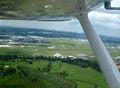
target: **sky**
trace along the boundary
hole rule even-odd
[[[105,35],[109,36],[120,37],[120,11],[109,11],[105,10],[103,6],[101,6],[101,7],[89,13],[89,17],[92,24],[98,34]],[[20,27],[35,28],[44,29],[53,30],[68,31],[74,32],[83,33],[83,31],[80,24],[78,20],[74,20],[62,22],[63,21],[58,22],[54,21],[56,22],[49,22],[43,21],[45,22],[37,21],[23,21],[13,20],[15,21],[9,20],[0,20],[0,26],[9,26]],[[120,0],[115,0],[112,5],[115,6],[120,6]]]

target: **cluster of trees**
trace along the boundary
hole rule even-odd
[[[48,66],[46,66],[41,70],[44,72],[50,72],[50,71],[52,67],[52,62],[50,62],[46,65]]]
[[[13,74],[14,73],[16,73],[16,68],[9,66],[11,67],[7,66],[6,68],[3,64],[1,65],[0,66],[0,76],[4,76],[2,77]]]
[[[99,72],[101,72],[101,70],[97,62],[95,61],[97,60],[84,60],[80,58],[72,59],[68,57],[64,58],[51,57],[45,56],[21,56],[14,54],[16,55],[12,54],[14,55],[0,55],[0,59],[2,60],[6,60],[7,62],[7,60],[16,59],[20,59],[22,61],[26,60],[25,61],[28,59],[35,60],[43,59],[41,60],[55,61],[59,61],[67,63],[72,64],[85,68],[90,67],[95,70]],[[48,72],[46,71],[50,71],[50,70],[52,66],[51,61],[46,67],[41,70]],[[30,61],[31,62],[27,62],[30,64],[34,63]]]
[[[69,76],[67,75],[69,74],[65,71],[61,71],[63,72],[59,72],[59,75],[63,77]]]
[[[54,57],[41,56],[37,56],[33,58],[37,59],[35,60],[39,59],[51,61],[60,61],[66,63],[73,64],[81,67],[84,68],[90,67],[95,70],[99,72],[101,72],[101,70],[96,60],[84,60],[81,58],[72,59],[68,57],[64,58],[62,58],[58,57],[60,58]]]
[[[31,82],[35,82],[39,81],[39,77],[35,70],[32,69],[24,66],[17,66],[19,76],[29,77],[31,81]]]
[[[52,67],[52,62],[49,62],[46,66],[42,68],[38,67],[37,68],[38,71],[43,72],[50,72],[50,71]]]

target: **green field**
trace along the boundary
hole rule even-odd
[[[0,77],[0,88],[37,88],[35,87],[40,88],[76,88],[77,85],[77,88],[108,88],[102,74],[90,68],[82,68],[75,65],[73,65],[65,63],[58,61],[51,61],[52,65],[50,72],[46,72],[38,71],[37,68],[39,67],[41,69],[45,67],[49,62],[50,61],[42,60],[34,60],[32,64],[29,64],[24,61],[20,61],[16,60],[14,62],[11,60],[3,62],[5,65],[10,66],[16,68],[18,66],[22,66],[26,67],[25,70],[25,71],[29,73],[29,75],[28,77],[20,76],[18,75],[19,71],[16,71],[18,72],[4,77]],[[33,82],[30,81],[32,76],[36,76],[39,81]],[[66,76],[61,76],[57,73],[64,72],[65,70],[68,75]],[[53,87],[55,84],[55,82],[57,87]]]
[[[89,56],[94,56],[93,51],[91,49],[89,44],[80,43],[75,41],[63,39],[47,39],[48,42],[44,43],[32,44],[15,44],[10,46],[12,47],[8,48],[0,48],[0,55],[3,54],[17,51],[23,53],[21,54],[34,55],[32,56],[41,55],[50,56],[54,56],[55,53],[58,53],[66,57],[67,56],[72,56],[77,57],[76,54],[85,54]],[[108,49],[112,57],[116,57],[120,55],[120,49]],[[50,49],[49,47],[53,47],[53,46],[55,47]]]
[[[25,60],[19,59],[18,58],[12,59],[7,59],[3,58],[6,60],[0,60],[0,70],[2,65],[5,69],[5,73],[7,71],[5,67],[3,66],[8,66],[17,69],[16,72],[10,75],[5,75],[4,77],[2,73],[1,72],[2,76],[0,76],[0,88],[108,88],[108,87],[102,74],[96,70],[93,70],[90,66],[86,68],[71,64],[66,63],[59,61],[49,61],[45,60],[29,59],[26,58]],[[47,42],[39,43],[28,44],[22,43],[9,45],[12,47],[8,48],[0,48],[0,55],[4,57],[5,56],[11,57],[13,55],[14,57],[19,56],[27,57],[28,56],[33,56],[31,57],[38,56],[47,56],[53,57],[55,53],[58,53],[64,56],[73,56],[77,58],[76,54],[85,54],[89,56],[93,56],[94,55],[91,49],[89,44],[86,44],[78,42],[72,40],[60,39],[47,39],[46,38]],[[120,49],[109,49],[109,51],[113,58],[114,57],[119,56]],[[46,71],[42,70],[47,66],[47,64],[51,62],[52,63],[52,67],[51,67],[50,71]],[[22,70],[18,70],[17,67],[18,66],[22,66]],[[28,75],[27,76],[23,75],[24,74],[20,75],[21,71]],[[31,63],[31,64],[29,63],[30,61]],[[39,67],[39,71],[38,69]],[[64,76],[63,74],[64,72]]]

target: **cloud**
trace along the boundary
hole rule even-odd
[[[104,7],[104,5],[94,11],[102,13],[100,12],[104,13],[115,14],[120,14],[120,11],[118,10],[106,10]],[[114,6],[117,4],[116,2]],[[120,1],[119,0],[119,2],[120,2]],[[120,5],[119,4],[119,6],[120,6]]]
[[[108,11],[103,8],[103,6],[98,9],[89,13],[89,17],[92,23],[98,34],[108,35],[111,36],[120,37],[120,14],[119,16],[120,12],[120,11],[112,11],[110,10]]]
[[[100,23],[103,24],[101,23],[114,24],[119,25],[120,23],[120,15],[116,14],[112,14],[100,12],[99,12],[94,11],[90,13],[89,16],[91,20],[95,23]],[[110,26],[110,25],[109,24],[109,26]]]
[[[79,33],[83,32],[81,29],[79,22],[77,20],[65,21],[51,21],[53,22],[49,21],[29,21],[15,20],[0,20],[0,26],[7,26],[20,27],[35,28],[40,29],[55,30],[62,31],[75,32],[79,32]]]
[[[113,0],[111,4],[112,7],[120,7],[120,0]]]

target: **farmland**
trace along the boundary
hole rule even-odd
[[[0,66],[4,66],[4,68],[8,66],[9,69],[9,66],[16,69],[16,72],[12,74],[3,76],[5,75],[0,76],[0,87],[3,88],[34,88],[38,87],[43,88],[53,88],[53,86],[57,86],[55,88],[79,88],[107,88],[107,86],[102,74],[99,72],[95,70],[90,67],[84,68],[85,67],[80,67],[76,65],[63,62],[59,61],[38,60],[34,59],[27,59],[26,57],[25,61],[20,59],[17,59],[17,56],[41,56],[41,55],[45,56],[49,56],[54,57],[53,55],[57,52],[65,56],[73,55],[75,57],[79,52],[79,54],[84,53],[84,54],[93,55],[93,53],[91,50],[89,45],[88,44],[78,43],[74,41],[70,40],[60,39],[47,39],[48,43],[34,44],[17,44],[9,45],[12,47],[0,48],[0,55],[6,55],[11,58],[11,56],[14,57],[16,57],[16,59],[10,59],[8,58],[4,59],[3,60],[1,56],[0,64],[2,64]],[[24,70],[24,72],[29,72],[28,76],[24,76],[23,73],[20,77],[20,70],[17,69],[18,66],[22,66],[22,67]],[[45,68],[50,61],[52,64],[51,70],[46,72],[46,71],[43,70],[44,66]],[[37,77],[37,81],[36,79],[30,77]],[[52,48],[48,48],[52,46],[56,46]],[[59,74],[64,74],[63,73],[68,75],[61,75]],[[33,63],[27,63],[31,61]],[[30,73],[33,72],[35,73]],[[38,69],[39,67],[39,71]]]
[[[36,55],[43,55],[50,56],[54,56],[54,54],[59,53],[64,56],[66,57],[68,56],[72,56],[77,57],[77,55],[75,54],[82,55],[80,54],[85,54],[89,56],[94,56],[93,51],[91,49],[89,44],[87,44],[79,42],[74,41],[67,39],[54,39],[46,38],[47,42],[45,43],[38,43],[24,44],[26,43],[14,44],[10,45],[11,47],[4,48],[0,48],[0,52],[1,50],[0,54],[3,54],[8,52],[12,52],[16,50],[21,51],[19,52],[23,51],[26,55],[27,52],[27,54],[35,56]],[[110,53],[113,56],[111,57],[115,57],[119,56],[120,49],[108,49]]]
[[[80,67],[76,65],[71,64],[62,62],[60,61],[54,61],[40,60],[32,59],[34,60],[28,59],[26,58],[27,61],[31,61],[33,63],[31,64],[30,64],[23,60],[22,62],[21,60],[16,58],[15,60],[0,60],[1,65],[3,62],[4,64],[4,66],[10,66],[18,70],[14,73],[10,75],[5,76],[1,76],[0,85],[1,88],[14,88],[12,87],[19,88],[34,88],[38,87],[43,88],[53,88],[56,84],[57,88],[77,88],[108,88],[103,76],[102,73],[98,72],[90,67],[84,68],[85,67]],[[49,38],[47,43],[43,43],[27,44],[17,44],[9,45],[12,47],[0,48],[0,55],[7,55],[26,56],[42,56],[40,55],[54,57],[55,52],[56,53],[59,53],[64,56],[66,56],[66,57],[70,55],[75,57],[78,58],[76,55],[77,54],[85,54],[90,56],[94,55],[89,45],[89,44],[80,43],[75,41],[62,39],[51,39]],[[21,76],[19,76],[19,71],[17,68],[17,66],[23,66],[24,69],[28,69],[24,71],[30,72],[28,71],[36,72],[32,74],[39,79],[36,80],[38,81],[32,82],[30,81],[34,78],[29,77],[32,75],[30,73],[27,77],[23,75]],[[48,72],[40,70],[39,72],[38,68],[41,69],[42,69],[50,62],[52,63],[52,67],[50,71]],[[109,50],[114,57],[120,53],[117,53],[113,50]],[[64,72],[64,71],[66,72],[68,76],[62,76],[58,74],[63,72]],[[67,84],[63,86],[64,83],[66,83]],[[118,52],[119,52],[119,50],[115,50]],[[41,79],[41,77],[43,78],[45,79]],[[52,82],[49,81],[52,80]],[[58,83],[62,82],[61,83],[61,84]],[[70,84],[71,86],[71,87],[69,86]],[[47,75],[48,77],[45,76]]]
[[[2,27],[0,31],[1,35],[0,36],[0,82],[0,88],[108,88],[108,87],[105,80],[103,76],[100,68],[92,51],[88,42],[83,34],[68,32],[55,31],[45,30],[37,30],[32,29],[18,28]],[[103,38],[104,42],[106,42],[107,49],[108,49],[113,58],[119,56],[120,49],[119,48],[119,43],[120,41],[118,39],[114,39],[111,41],[106,37]]]
[[[81,88],[108,88],[102,74],[90,68],[86,68],[78,67],[78,66],[65,63],[59,61],[55,61],[39,60],[34,60],[32,64],[28,63],[25,62],[27,61],[23,61],[15,60],[13,61],[11,60],[7,61],[4,61],[4,65],[10,66],[17,69],[17,66],[22,66],[24,68],[25,72],[28,72],[27,76],[21,75],[20,77],[20,73],[18,69],[17,72],[10,75],[4,76],[0,76],[1,77],[0,82],[0,87],[3,88],[11,88],[15,87],[20,88],[34,88],[38,87],[43,88],[53,88],[54,84],[55,86],[56,84],[57,88],[61,88],[62,85],[62,88]],[[49,62],[51,62],[51,66],[52,66],[50,71],[46,72],[42,70]],[[33,82],[30,81],[35,77],[37,77],[37,81]],[[60,72],[66,72],[67,75],[59,75]],[[41,70],[38,70],[38,68],[41,69]],[[29,58],[28,61],[30,61]],[[1,60],[0,63],[2,62]],[[52,83],[51,81],[52,79]]]

